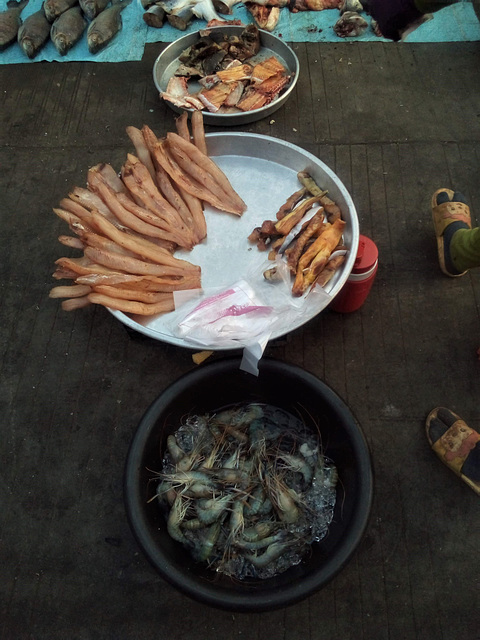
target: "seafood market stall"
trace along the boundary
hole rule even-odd
[[[224,77],[240,73],[248,93],[252,72],[269,86],[283,86],[274,109],[251,91],[259,111],[196,112],[160,97],[155,72],[172,43],[197,33],[199,17],[182,32],[167,22],[159,29],[146,25],[141,2],[121,5],[122,25],[108,45],[92,53],[86,34],[63,56],[50,40],[30,59],[17,41],[0,52],[1,112],[1,401],[3,420],[0,481],[2,594],[0,640],[183,638],[187,639],[280,637],[290,640],[475,638],[478,633],[478,563],[475,558],[479,498],[434,456],[425,437],[425,417],[434,406],[449,406],[479,430],[479,275],[474,269],[461,279],[446,279],[439,270],[431,224],[430,195],[442,186],[461,189],[479,222],[479,40],[470,3],[462,2],[412,33],[410,42],[388,43],[368,29],[354,38],[341,38],[332,28],[341,15],[338,8],[293,13],[283,6],[269,37],[287,47],[291,55],[235,63]],[[214,304],[232,294],[250,302],[258,340],[251,352],[218,330],[207,342],[200,284]],[[332,303],[353,269],[361,233],[379,248],[375,281],[361,308],[351,313],[336,311]],[[245,329],[245,314],[225,316],[223,306],[216,327]],[[254,25],[254,16],[246,7],[234,6],[232,16]],[[327,517],[326,529],[308,518],[321,510]],[[22,10],[24,20],[40,8],[32,0]],[[211,105],[225,88],[204,89]],[[432,24],[450,24],[435,41]],[[217,595],[226,583],[231,608]],[[160,225],[152,207],[168,220]],[[318,494],[320,476],[327,494]]]
[[[21,0],[12,6],[12,11],[20,14],[22,21],[34,15],[36,33],[35,44],[30,53],[31,57],[16,43],[5,48],[3,40],[0,45],[0,64],[25,63],[31,61],[80,61],[115,62],[141,60],[147,43],[173,42],[183,35],[193,33],[205,27],[209,19],[245,24],[254,23],[286,42],[326,42],[359,41],[364,42],[385,40],[374,30],[370,16],[364,12],[354,12],[353,29],[334,28],[343,18],[339,10],[340,0],[330,0],[303,5],[303,10],[293,12],[286,7],[276,9],[275,23],[268,24],[252,14],[247,7],[262,6],[249,3],[238,2],[231,7],[217,4],[218,9],[211,8],[214,14],[196,15],[190,10],[189,19],[181,29],[170,24],[164,16],[157,27],[150,26],[144,16],[150,0],[125,0],[107,15],[106,25],[101,27],[108,35],[108,45],[94,52],[89,49],[87,28],[98,10],[93,1],[83,0],[87,12],[75,10],[68,15],[67,24],[69,46],[55,45],[55,38],[50,37],[48,24],[43,20],[42,0]],[[446,8],[431,21],[409,35],[408,42],[471,41],[480,39],[480,29],[470,2],[466,0],[461,0],[458,4]],[[63,7],[68,6],[68,0],[49,0],[52,4],[56,2]],[[97,0],[101,7],[108,8],[104,1]],[[50,16],[53,20],[55,13],[54,8]]]

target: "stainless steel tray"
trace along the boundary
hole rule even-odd
[[[245,124],[259,120],[272,114],[282,106],[292,93],[297,82],[299,71],[299,61],[292,49],[279,38],[266,31],[259,30],[260,34],[261,49],[254,59],[259,61],[274,55],[293,76],[289,86],[282,94],[269,104],[259,109],[243,113],[223,114],[211,113],[205,110],[203,112],[205,123],[225,127]],[[169,81],[180,64],[179,57],[184,50],[199,40],[199,31],[184,36],[172,43],[158,56],[153,68],[153,77],[156,88],[160,92],[165,91]],[[232,35],[239,35],[244,31],[245,26],[222,26],[209,29]],[[182,109],[166,101],[170,108],[180,114]],[[194,92],[201,87],[192,82],[191,85]],[[192,112],[191,108],[184,111]]]
[[[252,278],[252,274],[258,274],[259,281],[263,281],[262,268],[268,257],[247,239],[253,229],[267,219],[274,219],[277,210],[293,192],[299,189],[298,172],[306,169],[323,189],[328,189],[329,195],[339,206],[346,224],[343,239],[348,252],[345,262],[325,288],[327,295],[318,297],[314,304],[309,305],[307,313],[300,311],[292,323],[290,319],[273,333],[270,339],[275,339],[301,326],[323,310],[343,286],[353,268],[359,241],[359,225],[354,203],[342,182],[321,160],[297,146],[269,136],[236,132],[206,134],[209,154],[227,175],[232,184],[247,204],[247,211],[240,217],[218,211],[206,206],[207,238],[190,252],[178,251],[175,255],[200,266],[202,270],[202,287],[206,295],[221,288],[229,287],[242,278]],[[151,318],[131,317],[119,311],[110,311],[114,316],[128,327],[154,339],[190,349],[199,349],[175,334],[175,328],[186,312],[181,307],[173,312]],[[275,295],[275,285],[265,283],[265,293],[273,299]],[[206,343],[202,348],[219,351],[226,350]]]

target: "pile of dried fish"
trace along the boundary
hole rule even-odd
[[[174,310],[173,291],[200,287],[200,267],[172,255],[177,247],[190,249],[207,235],[203,206],[204,201],[221,210],[241,215],[247,207],[231,186],[226,176],[206,154],[202,115],[199,111],[193,121],[193,143],[184,117],[176,121],[180,134],[171,132],[163,139],[158,139],[149,127],[128,127],[127,132],[136,149],[136,156],[129,154],[119,174],[107,163],[89,168],[86,188],[76,187],[53,211],[67,223],[75,236],[61,235],[58,240],[64,245],[84,252],[79,258],[64,257],[57,260],[54,278],[72,280],[74,284],[54,287],[50,292],[51,298],[66,298],[62,303],[63,310],[73,310],[93,303],[129,313],[149,316]]]
[[[290,84],[292,76],[279,60],[274,56],[261,59],[257,55],[261,49],[258,28],[254,25],[248,25],[239,36],[209,30],[201,31],[199,40],[179,55],[180,64],[169,81],[165,92],[160,92],[160,97],[179,107],[187,109],[207,110],[214,113],[238,113],[258,109],[272,102]],[[192,79],[198,83],[199,90],[191,90],[188,83]]]
[[[331,258],[333,252],[342,248],[342,235],[346,223],[341,217],[340,209],[316,183],[305,170],[297,174],[302,188],[291,195],[276,214],[276,220],[265,220],[260,227],[256,227],[249,236],[250,242],[254,242],[260,250],[269,250],[269,260],[276,260],[277,256],[283,257],[294,280],[292,290],[293,296],[301,296],[313,285],[326,286],[345,259],[344,254],[338,254]],[[282,278],[276,266],[265,271],[264,276],[267,280],[274,281]]]
[[[183,544],[197,561],[207,563],[211,569],[238,579],[269,578],[300,562],[310,549],[313,542],[319,541],[327,534],[333,515],[336,498],[337,471],[334,463],[323,455],[318,435],[298,418],[283,410],[269,405],[244,404],[202,416],[189,416],[173,435],[168,436],[161,472],[151,479],[158,482],[155,496],[165,514],[169,535]]]
[[[133,0],[113,0],[108,7],[110,0],[45,0],[39,10],[32,13],[22,22],[21,13],[30,0],[8,0],[6,11],[0,13],[0,50],[3,50],[17,41],[23,52],[32,60],[50,40],[61,55],[66,55],[87,31],[87,43],[90,53],[95,54],[106,46],[122,28],[121,13]]]

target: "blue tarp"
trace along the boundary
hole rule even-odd
[[[86,42],[86,33],[67,55],[62,57],[56,50],[52,42],[48,42],[33,61],[28,59],[16,42],[0,54],[0,63],[6,64],[45,61],[78,61],[119,62],[140,60],[143,56],[145,43],[172,42],[185,34],[206,27],[205,21],[196,19],[185,32],[174,29],[167,23],[162,29],[155,29],[147,26],[142,17],[143,9],[140,0],[134,0],[122,13],[123,29],[105,49],[94,55],[89,53]],[[281,9],[279,22],[273,33],[286,42],[312,42],[385,41],[375,36],[370,27],[361,37],[351,38],[340,38],[335,34],[333,27],[339,17],[339,10],[326,10],[318,12],[299,12],[294,14],[286,9]],[[470,1],[463,0],[434,14],[434,18],[421,26],[407,37],[406,42],[426,43],[431,42],[457,42],[480,41],[480,25]],[[227,19],[240,19],[245,24],[253,22],[253,18],[242,4],[235,5],[233,16],[223,16]],[[40,8],[43,0],[31,0],[22,13],[23,19]],[[369,22],[369,17],[363,14]]]

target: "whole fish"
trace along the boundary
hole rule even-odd
[[[17,38],[19,28],[22,23],[20,15],[23,9],[28,3],[29,0],[21,0],[17,2],[16,0],[9,0],[7,3],[7,10],[0,12],[0,51],[2,51],[12,44]]]
[[[362,35],[368,27],[368,22],[357,13],[359,12],[348,11],[343,14],[335,24],[333,28],[337,36],[344,38],[345,37],[357,37]]]
[[[78,4],[78,0],[45,0],[43,7],[46,16],[50,23],[51,23],[60,15],[66,11],[70,8]]]
[[[98,15],[108,6],[109,0],[79,0],[80,7],[85,15],[89,20],[92,20]]]
[[[81,37],[88,24],[78,5],[69,9],[60,15],[52,24],[50,32],[50,37],[57,50],[62,56],[66,54]]]
[[[122,28],[122,19],[120,15],[124,8],[128,6],[132,0],[122,0],[114,3],[111,7],[101,12],[89,25],[87,33],[87,42],[90,53],[95,54],[108,44]]]
[[[51,26],[45,15],[43,8],[27,17],[19,29],[17,38],[20,46],[26,55],[32,60],[49,39],[50,31]]]

